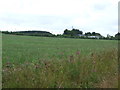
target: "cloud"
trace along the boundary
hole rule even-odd
[[[2,0],[0,4],[0,29],[3,30],[13,30],[11,31],[18,30],[28,30],[32,29],[45,30],[49,31],[55,34],[63,33],[64,29],[69,28],[67,29],[71,29],[72,26],[81,30],[84,32],[90,31],[92,32],[93,31],[101,33],[103,35],[109,34],[113,35],[118,32],[118,0],[89,0],[91,1],[85,0]]]

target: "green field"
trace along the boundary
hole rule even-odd
[[[78,39],[60,38],[56,38],[40,37],[22,36],[7,35],[3,35],[3,63],[8,62],[14,62],[23,63],[25,61],[33,61],[46,59],[48,60],[55,59],[57,60],[62,59],[66,59],[68,56],[73,55],[78,51],[82,52],[80,53],[86,56],[92,53],[93,52],[99,52],[106,51],[108,50],[117,48],[117,41],[103,40],[94,40],[82,39]]]
[[[47,88],[47,87],[60,88],[69,88],[74,87],[78,88],[103,87],[117,87],[117,76],[118,72],[117,71],[118,65],[117,61],[118,55],[117,57],[118,47],[118,41],[112,40],[108,40],[86,39],[79,39],[63,38],[41,37],[27,36],[7,35],[3,34],[2,37],[2,52],[3,74],[3,87],[9,87],[7,88],[18,87],[18,88],[25,87],[34,87],[34,88],[38,87],[42,87]]]

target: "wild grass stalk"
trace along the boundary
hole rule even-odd
[[[113,83],[109,81],[112,80],[117,80],[118,69],[117,54],[117,50],[114,49],[114,50],[105,51],[100,53],[93,52],[93,53],[87,56],[82,57],[80,51],[76,51],[76,53],[72,55],[71,55],[65,60],[43,60],[39,60],[35,62],[31,63],[27,62],[23,64],[16,64],[8,63],[4,64],[3,69],[3,78],[2,85],[3,83],[3,88],[86,88],[103,87],[101,86],[103,83],[105,88],[110,87],[114,88],[115,86],[117,89],[117,83]]]

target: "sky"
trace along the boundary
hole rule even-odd
[[[0,30],[3,31],[16,31],[35,30],[48,31],[54,34],[63,34],[64,30],[67,29],[71,30],[73,25],[73,28],[83,31],[83,33],[88,32],[95,32],[99,33],[104,36],[107,36],[107,34],[114,36],[118,31],[118,4],[119,0],[0,0]]]

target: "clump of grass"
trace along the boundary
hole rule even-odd
[[[106,85],[106,88],[110,86],[108,85],[112,85],[111,83],[106,81],[105,84],[101,82],[108,79],[113,80],[115,79],[111,79],[109,78],[116,77],[117,77],[118,69],[117,71],[118,66],[117,59],[117,50],[113,49],[115,50],[106,51],[99,53],[94,52],[88,55],[83,57],[80,52],[81,51],[76,51],[76,53],[72,55],[70,55],[67,59],[63,60],[39,60],[35,62],[31,63],[27,62],[23,64],[18,64],[6,63],[3,67],[3,78],[2,85],[3,83],[3,88],[88,88],[101,87],[101,83],[102,84]],[[113,85],[112,88],[116,87],[117,89],[117,85]]]

